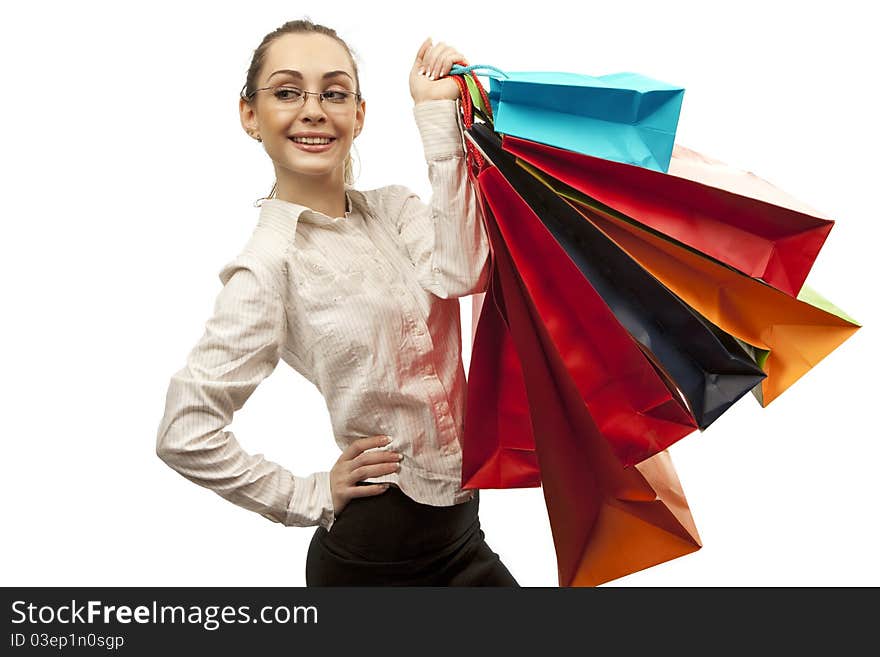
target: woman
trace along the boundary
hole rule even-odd
[[[349,147],[363,129],[366,105],[360,93],[357,68],[348,46],[332,29],[303,20],[289,22],[266,36],[254,54],[240,102],[240,120],[246,132],[263,145],[275,165],[276,185],[263,203],[257,225],[244,250],[220,271],[222,288],[204,335],[170,383],[157,440],[157,454],[180,474],[241,506],[288,526],[317,526],[306,560],[307,585],[519,585],[485,541],[478,519],[479,492],[461,489],[461,445],[466,385],[462,360],[458,297],[484,291],[488,281],[489,249],[476,196],[467,174],[457,83],[446,76],[454,62],[468,64],[453,47],[427,39],[419,49],[408,80],[433,192],[430,206],[401,184],[361,192],[352,187]],[[325,398],[341,455],[331,470],[298,477],[279,465],[244,451],[225,426],[281,358],[317,386]]]

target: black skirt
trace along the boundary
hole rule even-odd
[[[479,490],[469,502],[443,507],[437,507],[416,502],[403,493],[398,487],[391,485],[387,491],[378,495],[351,499],[335,520],[329,532],[319,525],[312,538],[307,555],[306,570],[306,586],[520,586],[486,541],[478,519]]]

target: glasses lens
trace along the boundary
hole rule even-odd
[[[331,90],[323,92],[322,97],[324,101],[330,103],[338,105],[343,105],[348,103],[349,99],[352,95],[344,92]]]
[[[273,89],[273,96],[279,104],[294,106],[301,104],[305,96],[302,90],[296,87],[290,86],[280,86]]]

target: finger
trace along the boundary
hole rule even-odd
[[[385,492],[389,488],[389,484],[367,484],[353,487],[353,490],[350,491],[350,497],[352,498],[378,495]]]
[[[443,56],[438,72],[438,77],[444,77],[450,72],[453,62],[460,57],[460,53],[453,51]]]
[[[396,463],[402,461],[402,454],[389,450],[376,450],[362,453],[350,461],[352,469],[367,465],[372,465],[382,463]]]
[[[385,446],[391,441],[384,435],[377,435],[358,439],[353,442],[342,452],[347,461],[353,459],[361,453],[368,449]]]
[[[424,63],[424,59],[427,53],[431,46],[431,37],[428,37],[421,45],[417,54],[415,62],[415,66],[421,67]]]
[[[367,465],[355,468],[351,471],[350,475],[352,483],[374,477],[386,475],[398,472],[401,468],[400,463],[382,463],[374,465]]]
[[[443,42],[439,42],[431,48],[426,57],[425,68],[427,76],[430,77],[436,75],[436,71],[439,58],[442,56],[447,47]]]
[[[452,58],[449,70],[451,70],[452,66],[456,65],[460,65],[464,67],[469,66],[469,64],[465,58],[459,54],[458,54]]]
[[[435,67],[433,70],[435,78],[439,78],[447,75],[451,69],[454,62],[459,61],[466,61],[462,54],[449,46],[443,53],[440,53],[436,61]]]

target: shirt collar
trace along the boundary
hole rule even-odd
[[[344,191],[345,195],[346,209],[343,217],[330,217],[307,206],[288,201],[275,198],[269,198],[263,199],[260,205],[260,213],[258,224],[271,227],[291,238],[294,234],[298,222],[321,225],[332,225],[348,221],[351,217],[354,210],[352,198],[352,190],[347,186]]]

